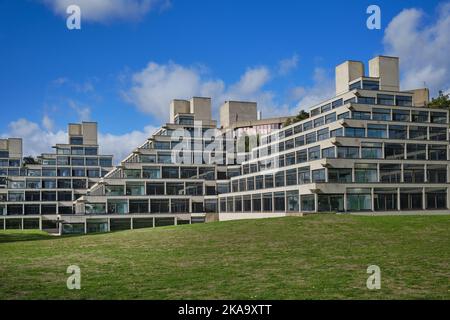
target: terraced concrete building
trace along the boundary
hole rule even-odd
[[[23,157],[21,138],[0,140],[0,213],[4,217],[0,219],[0,228],[11,229],[43,229],[58,232],[60,227],[58,223],[62,216],[68,216],[74,214],[74,209],[73,201],[81,196],[103,176],[112,169],[112,155],[99,155],[97,137],[97,123],[89,122],[84,122],[80,124],[68,124],[68,140],[66,144],[58,144],[54,147],[56,152],[43,154],[36,159]]]
[[[59,231],[63,233],[97,232],[221,220],[280,216],[320,212],[388,214],[404,212],[435,212],[450,213],[449,207],[448,110],[428,109],[429,94],[427,89],[399,90],[399,58],[380,56],[369,61],[367,75],[363,62],[347,61],[336,67],[336,93],[334,97],[310,108],[308,119],[284,127],[287,117],[261,119],[255,102],[227,101],[220,109],[220,127],[212,117],[211,98],[194,97],[190,100],[174,100],[170,106],[170,120],[133,151],[117,166],[93,184],[85,194],[73,195],[75,212],[58,211]],[[13,167],[21,157],[13,153]]]

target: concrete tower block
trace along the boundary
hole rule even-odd
[[[349,83],[355,80],[364,76],[364,66],[362,62],[358,61],[345,61],[345,62],[337,66],[335,70],[336,92],[336,96],[349,91]]]
[[[82,130],[83,140],[84,144],[93,145],[97,145],[98,143],[98,130],[97,123],[93,122],[83,122],[82,125]]]
[[[222,128],[228,128],[233,124],[237,122],[246,121],[252,121],[257,120],[258,116],[257,115],[257,103],[255,102],[226,101],[220,108],[220,120]]]
[[[212,119],[211,106],[211,98],[205,97],[193,97],[190,101],[190,113],[194,114],[194,120],[197,121],[203,121],[207,123],[210,123]]]
[[[174,124],[175,120],[175,116],[178,114],[186,114],[190,113],[190,102],[186,100],[180,100],[176,99],[172,101],[170,105],[170,117],[169,122]]]
[[[380,90],[393,91],[400,91],[399,68],[399,57],[377,56],[369,61],[369,76],[372,77],[380,78]]]

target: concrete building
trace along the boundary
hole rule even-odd
[[[58,213],[60,233],[74,233],[108,231],[222,220],[281,216],[320,212],[395,214],[402,212],[432,212],[449,213],[449,162],[448,111],[428,108],[429,93],[427,89],[399,90],[399,58],[380,56],[369,61],[367,75],[362,62],[347,61],[336,67],[336,96],[310,108],[308,119],[287,126],[283,125],[288,118],[260,119],[256,103],[228,101],[220,108],[220,129],[212,118],[210,98],[195,97],[189,100],[175,100],[170,104],[170,120],[138,147],[116,167],[92,185],[84,195],[74,196],[75,214]],[[79,134],[79,129],[73,128],[74,133]],[[11,164],[7,158],[2,164]],[[9,145],[2,142],[3,150]]]
[[[97,123],[85,122],[79,124],[68,124],[68,140],[66,144],[56,144],[54,153],[43,154],[36,159],[30,159],[22,160],[22,139],[16,139],[0,140],[0,212],[4,218],[0,220],[0,228],[10,229],[30,229],[37,228],[54,231],[59,229],[58,222],[62,216],[74,214],[73,201],[80,197],[103,176],[112,169],[112,155],[99,155],[98,151],[97,130]]]

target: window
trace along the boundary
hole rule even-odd
[[[266,212],[272,212],[272,193],[265,193],[267,194],[263,194],[263,211]]]
[[[131,196],[141,196],[145,195],[145,188],[144,183],[127,183],[126,186],[126,195]]]
[[[161,172],[159,167],[143,167],[143,169],[142,174],[144,179],[160,179],[161,177]]]
[[[303,136],[299,136],[295,138],[295,145],[296,147],[303,146],[305,143],[305,139],[303,138],[306,138],[302,135]]]
[[[42,201],[56,201],[57,195],[57,193],[53,191],[44,191],[46,192],[42,192]]]
[[[130,200],[130,213],[147,213],[149,212],[148,207],[148,200]]]
[[[85,177],[86,175],[85,169],[83,168],[73,168],[72,171],[72,176],[75,177]]]
[[[343,105],[343,99],[339,99],[332,102],[332,108],[334,109]]]
[[[261,195],[257,194],[259,195],[252,195],[252,199],[253,211],[256,212],[261,212],[262,207],[261,204]]]
[[[337,169],[331,168],[329,169],[328,170],[328,182],[331,183],[351,183],[352,181],[352,170],[350,169]]]
[[[404,144],[385,144],[385,159],[404,159]]]
[[[123,174],[124,178],[134,179],[138,179],[141,178],[141,170],[139,169],[123,169]]]
[[[373,97],[361,97],[363,96],[360,97],[359,96],[357,100],[359,104],[367,104],[374,105],[376,103],[376,99]]]
[[[428,145],[428,160],[436,160],[443,161],[447,160],[447,149],[445,145]]]
[[[366,90],[374,90],[378,91],[379,89],[379,81],[369,80],[363,80],[363,89]]]
[[[322,129],[318,131],[317,138],[318,141],[321,141],[329,138],[329,129],[327,128],[323,129]]]
[[[427,140],[427,127],[417,126],[410,126],[409,129],[409,139],[422,140]]]
[[[72,165],[75,166],[84,166],[85,164],[85,159],[83,158],[72,158]]]
[[[321,183],[319,182],[324,182],[326,181],[325,174],[325,169],[321,169],[317,170],[313,170],[312,173],[312,182]]]
[[[70,158],[68,157],[57,157],[57,165],[70,165]]]
[[[352,119],[365,120],[370,120],[371,118],[371,114],[370,112],[352,111]]]
[[[365,128],[358,128],[350,127],[346,127],[345,130],[345,136],[348,137],[365,137]]]
[[[186,183],[186,195],[194,196],[198,196],[203,195],[203,183],[199,182],[200,183]]]
[[[374,210],[377,211],[388,211],[397,210],[397,189],[374,189]]]
[[[99,164],[98,158],[86,158],[86,166],[98,166]]]
[[[447,140],[447,128],[435,127],[430,127],[429,130],[430,130],[429,135],[429,139],[433,141],[443,141]]]
[[[352,159],[359,158],[359,147],[337,147],[337,157],[339,158],[343,158]]]
[[[98,153],[98,149],[93,147],[86,147],[85,150],[85,155],[97,155]]]
[[[318,197],[318,211],[321,212],[340,212],[344,211],[344,196],[339,194],[319,194]]]
[[[422,144],[407,144],[407,159],[410,160],[425,160],[426,158],[426,145]]]
[[[424,165],[418,165],[414,164],[414,165],[405,164],[404,167],[403,174],[404,172],[404,182],[407,183],[421,183],[425,182],[424,175]]]
[[[347,112],[340,114],[337,116],[338,120],[345,119],[349,119],[350,117],[350,113],[348,110]]]
[[[380,182],[385,183],[400,183],[401,181],[401,165],[399,164],[380,164]]]
[[[197,168],[195,167],[182,167],[180,168],[181,174],[181,178],[184,179],[196,179],[197,177]]]
[[[343,136],[343,128],[338,128],[340,129],[331,130],[330,133],[330,137],[339,137]]]
[[[394,121],[408,122],[410,118],[410,112],[406,110],[396,110],[394,109],[392,113],[393,122]]]
[[[128,204],[126,200],[109,200],[108,203],[108,213],[115,214],[127,214],[128,212]]]
[[[162,178],[167,179],[178,179],[179,177],[179,168],[177,167],[163,167],[162,170]]]
[[[285,149],[287,150],[291,149],[295,147],[294,139],[289,139],[291,140],[287,140],[285,143]]]
[[[106,185],[105,188],[105,194],[109,196],[122,196],[125,194],[124,191],[125,190],[124,186],[116,185]]]
[[[362,82],[360,81],[358,81],[349,85],[349,91],[356,89],[361,89],[362,87]]]
[[[277,187],[281,187],[285,185],[285,175],[284,171],[280,172],[277,172],[275,175],[275,186]]]
[[[296,157],[297,161],[295,162],[300,163],[307,162],[307,151],[306,149],[304,150],[300,150],[296,152]]]
[[[406,139],[407,137],[407,133],[406,126],[392,125],[390,125],[389,128],[389,138],[392,139]]]
[[[447,207],[447,189],[427,189],[426,192],[426,208],[429,209],[446,209]]]
[[[317,109],[312,109],[310,112],[311,117],[315,116],[319,114],[320,114],[320,108],[315,108]]]
[[[82,145],[83,143],[83,137],[70,137],[70,144],[73,145]]]
[[[301,167],[303,168],[298,168],[298,184],[306,184],[311,182],[310,177],[310,167]]]
[[[335,156],[335,147],[330,147],[328,148],[322,149],[322,158],[335,158],[336,154]]]
[[[57,186],[58,184],[58,189],[70,189],[72,188],[72,184],[71,180],[63,179],[58,179]]]
[[[180,183],[176,182],[177,183],[167,183],[166,186],[166,191],[167,195],[184,195],[184,183]]]
[[[322,106],[321,108],[321,112],[324,113],[332,109],[331,103],[329,103],[327,104]]]
[[[379,159],[383,158],[382,148],[382,144],[380,143],[362,143],[361,146],[361,158],[366,159]]]
[[[302,195],[301,198],[301,210],[304,211],[315,211],[315,196],[313,195]]]
[[[71,152],[72,155],[84,155],[84,148],[76,147],[72,147]]]
[[[377,165],[375,164],[355,164],[355,182],[358,183],[365,183],[376,182],[378,181],[377,176]]]
[[[367,211],[372,209],[372,202],[370,189],[347,189],[347,209],[350,211]]]
[[[32,192],[28,191],[26,192],[25,193],[25,201],[29,202],[33,202],[33,201],[37,202],[41,201],[41,197],[40,192]]]
[[[393,95],[378,94],[377,97],[377,103],[380,105],[385,105],[394,106],[395,104],[395,100]]]
[[[446,166],[436,165],[428,165],[427,168],[427,182],[432,183],[447,183],[447,168]]]
[[[99,161],[101,167],[112,167],[112,159],[110,158],[100,158]]]
[[[412,122],[428,122],[428,118],[429,114],[427,111],[418,111],[412,110],[411,112],[411,116]]]
[[[422,193],[422,189],[414,189],[407,188],[403,189],[400,189],[400,209],[403,210],[422,210],[423,208],[423,203],[422,201],[423,197]]]
[[[165,194],[164,183],[147,183],[146,186],[146,194],[150,196],[155,195],[163,195]]]
[[[40,189],[42,185],[41,186],[41,181],[39,180],[27,179],[26,182],[26,188],[29,189]]]
[[[367,137],[374,138],[387,138],[387,126],[385,125],[372,124],[368,124],[367,135]]]
[[[296,185],[297,183],[297,169],[286,170],[286,185],[288,186],[292,185]]]
[[[299,212],[299,198],[298,191],[287,191],[286,193],[287,211],[290,212]]]
[[[140,162],[143,163],[156,163],[156,155],[142,155],[138,156],[140,157]]]
[[[247,178],[247,189],[250,191],[254,190],[255,186],[254,177],[249,177],[251,178]]]
[[[308,157],[309,161],[311,161],[315,160],[320,159],[320,147],[318,146],[311,148],[308,149]]]
[[[372,111],[372,118],[373,120],[390,121],[391,119],[391,113],[390,109],[388,109],[374,108]]]
[[[72,201],[72,192],[63,191],[62,193],[61,191],[57,193],[58,199],[58,201]],[[104,210],[103,213],[105,212]]]
[[[256,176],[255,179],[255,185],[257,190],[263,189],[264,187],[264,180],[263,176]]]
[[[284,192],[277,192],[275,193],[274,194],[274,210],[284,212],[285,210],[285,196]]]
[[[212,180],[214,180],[215,176],[215,169],[212,167],[200,167],[199,170],[199,179]]]
[[[285,162],[286,166],[294,165],[296,163],[296,159],[295,152],[291,152],[293,153],[286,154],[285,158]]]
[[[88,169],[87,170],[87,177],[96,178],[96,177],[100,177],[100,170],[98,169],[94,169],[90,168]]]
[[[310,133],[306,135],[306,144],[310,144],[316,142],[316,132],[312,132],[314,133]]]
[[[431,112],[430,115],[430,122],[433,123],[439,123],[443,124],[447,123],[447,113],[443,112]]]
[[[324,122],[324,117],[320,117],[314,120],[314,126],[315,128],[320,126],[324,125],[325,121]]]
[[[312,121],[307,121],[309,122],[305,122],[303,125],[304,132],[305,131],[312,129],[313,125],[312,127]]]
[[[325,116],[325,122],[326,124],[331,123],[336,121],[336,113],[334,112],[332,113],[331,113]]]
[[[396,105],[399,106],[412,106],[412,96],[396,96]]]

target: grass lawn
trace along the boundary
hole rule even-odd
[[[311,216],[260,220],[223,222],[148,229],[82,236],[54,237],[35,231],[0,231],[0,299],[385,299],[450,299],[450,216],[392,216],[376,217],[340,215],[309,215]],[[381,290],[366,289],[367,267],[374,264],[381,268]],[[68,265],[78,265],[81,269],[81,290],[68,290],[66,286]]]

